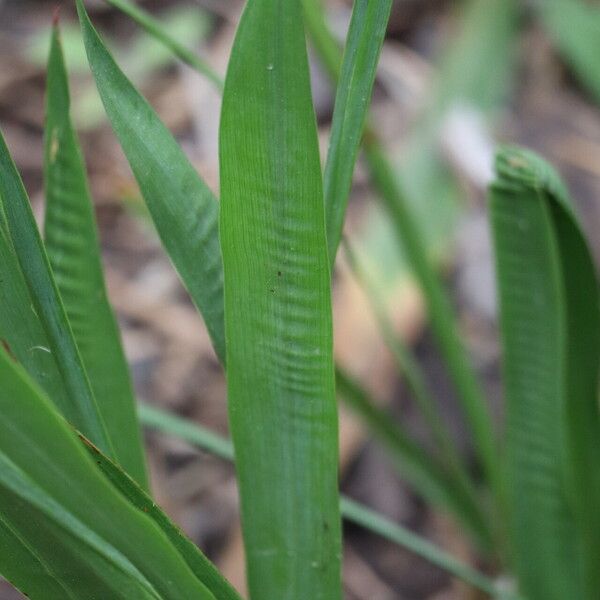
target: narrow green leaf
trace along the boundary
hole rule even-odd
[[[477,498],[460,478],[452,477],[453,473],[447,471],[441,463],[417,444],[401,427],[394,423],[390,415],[377,408],[374,402],[363,389],[342,370],[337,367],[336,380],[338,392],[348,406],[362,419],[374,436],[388,452],[394,465],[404,478],[425,498],[434,505],[451,513],[465,526],[478,543],[481,548],[487,551],[491,550],[491,534],[485,519],[477,502]]]
[[[6,228],[0,226],[0,307],[0,343],[27,371],[30,375],[44,390],[63,414],[68,414],[70,406],[70,400],[54,355],[50,350],[50,343],[34,307],[27,285],[22,273]]]
[[[370,132],[363,138],[363,146],[371,178],[390,215],[400,243],[423,291],[432,328],[444,357],[450,374],[459,393],[460,400],[474,439],[476,450],[487,476],[499,498],[502,494],[502,485],[496,458],[495,439],[491,418],[486,402],[454,325],[455,319],[448,299],[431,262],[427,251],[425,231],[410,205],[376,136]],[[334,52],[336,44],[326,25],[323,8],[319,0],[303,0],[307,25],[311,35],[332,77],[337,80],[338,74]],[[462,94],[469,100],[473,84],[478,79],[471,75],[465,82],[451,78],[454,101]],[[486,14],[488,0],[478,0],[470,5],[471,11],[474,15]],[[513,15],[514,9],[512,1],[502,0],[505,6],[501,14]],[[424,198],[433,197],[438,201],[437,196],[426,193],[417,197],[420,203]],[[452,71],[459,68],[457,59],[451,66]],[[476,41],[487,42],[483,35],[477,36]],[[444,210],[437,202],[435,210]],[[504,32],[504,20],[499,31]],[[428,154],[434,151],[428,145]],[[445,99],[445,107],[449,102]]]
[[[300,0],[254,0],[248,3],[241,19],[228,68],[222,110],[220,140],[221,182],[221,212],[220,229],[225,279],[225,316],[229,415],[236,456],[250,591],[253,598],[277,600],[307,598],[332,600],[341,597],[340,566],[340,530],[337,479],[337,417],[333,369],[330,282],[316,125],[311,96]]]
[[[516,149],[505,149],[499,153],[497,160],[498,179],[491,188],[491,219],[496,251],[497,276],[500,298],[505,390],[507,405],[507,446],[515,562],[524,592],[530,599],[596,598],[598,587],[597,557],[600,550],[600,475],[596,464],[600,449],[600,418],[597,401],[598,371],[600,360],[600,323],[597,280],[591,256],[571,210],[567,195],[557,176],[546,163],[531,153]]]
[[[42,322],[49,344],[48,350],[53,353],[68,395],[61,409],[67,419],[106,452],[112,455],[113,451],[101,416],[98,409],[55,282],[52,275],[49,262],[40,237],[26,192],[2,135],[0,133],[0,226],[12,244],[33,303],[32,308]]]
[[[218,237],[218,205],[213,194],[199,176],[173,137],[143,97],[139,94],[116,64],[91,23],[81,0],[76,0],[88,58],[99,92],[110,120],[139,185],[165,249],[179,273],[193,300],[203,316],[215,349],[223,363],[225,356],[225,346],[223,326],[223,298],[222,265]]]
[[[145,513],[130,505],[101,473],[81,446],[75,434],[5,352],[0,352],[0,471],[0,512],[3,521],[22,540],[23,546],[34,549],[39,558],[69,592],[65,597],[80,598],[146,598],[150,599],[215,598],[199,580],[159,528]],[[28,563],[16,565],[13,555],[1,553],[0,572],[9,572],[15,584],[35,598],[48,599],[43,589],[34,589],[29,570],[35,567]]]
[[[45,245],[53,272],[102,417],[115,452],[116,459],[143,487],[148,488],[145,464],[130,378],[115,319],[107,298],[100,257],[100,251],[93,210],[82,154],[69,115],[70,102],[68,84],[58,29],[53,32],[48,69],[45,154],[45,190],[46,194]]]
[[[221,600],[240,600],[240,597],[212,563],[200,552],[197,546],[182,533],[180,529],[171,522],[158,505],[153,502],[152,498],[133,481],[118,465],[110,460],[83,437],[82,441],[94,460],[118,491],[136,508],[142,511],[151,518],[156,525],[163,531],[196,576],[202,581],[215,597]],[[222,440],[217,440],[222,444]]]
[[[324,175],[324,191],[327,226],[328,247],[331,265],[335,262],[335,258],[341,237],[346,209],[351,186],[353,173],[364,124],[370,101],[377,66],[391,9],[392,0],[383,0],[376,2],[365,0],[355,0],[337,90],[328,155]]]
[[[48,565],[46,565],[34,548],[28,546],[14,529],[4,521],[0,514],[0,556],[5,557],[0,563],[0,570],[4,578],[15,587],[19,588],[33,598],[41,596],[42,592],[47,600],[61,600],[67,598],[73,598],[68,589],[62,586],[57,576]]]
[[[407,530],[383,518],[378,514],[345,497],[341,502],[341,506],[344,516],[349,520],[376,533],[424,558],[429,562],[491,596],[499,598],[515,598],[512,594],[504,593],[497,588],[494,583],[475,570],[444,552],[426,540]]]
[[[507,599],[512,596],[495,589],[494,583],[476,571],[402,526],[394,523],[381,515],[341,495],[340,509],[344,518],[370,531],[387,539],[400,547],[410,551],[458,578],[495,597]],[[234,457],[233,446],[230,441],[203,427],[163,410],[142,403],[139,407],[140,418],[143,424],[151,429],[179,438],[194,446],[231,462]]]
[[[582,83],[594,96],[596,101],[600,102],[600,68],[598,64],[598,57],[600,53],[600,6],[596,4],[579,0],[546,0],[534,3],[547,30],[561,53],[573,69],[576,75]]]
[[[501,486],[494,432],[489,409],[481,391],[456,327],[454,314],[442,284],[429,260],[419,229],[408,207],[389,164],[377,143],[369,143],[365,148],[365,153],[374,182],[398,232],[398,238],[406,253],[423,292],[432,329],[458,392],[461,405],[472,434],[476,450],[490,482],[497,493]]]
[[[205,62],[194,53],[171,36],[165,31],[158,20],[141,8],[126,0],[104,0],[110,5],[126,14],[139,25],[149,34],[159,41],[183,62],[203,75],[214,84],[218,91],[222,91],[223,87],[223,82],[217,73]]]

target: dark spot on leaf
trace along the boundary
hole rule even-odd
[[[280,271],[277,272],[278,277],[281,277],[282,276],[282,272]]]
[[[10,347],[7,341],[1,338],[0,342],[2,346],[6,352],[13,361],[17,362],[17,360]]]

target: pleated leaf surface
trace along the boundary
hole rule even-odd
[[[58,287],[101,414],[112,443],[117,461],[144,487],[148,486],[145,464],[130,378],[115,319],[107,298],[102,268],[94,213],[81,151],[69,115],[69,90],[58,30],[54,29],[52,39],[48,70],[46,113],[45,174],[46,211],[45,216],[45,246]]]
[[[505,391],[507,407],[507,464],[515,564],[524,595],[531,600],[575,598],[594,598],[598,588],[597,558],[600,541],[600,523],[597,509],[600,498],[597,464],[600,440],[600,424],[597,399],[598,370],[600,353],[597,280],[590,254],[572,211],[566,192],[557,176],[546,163],[531,153],[516,149],[504,149],[497,157],[498,178],[491,189],[491,219],[496,251],[497,274],[500,299]]]
[[[268,600],[340,598],[340,529],[337,475],[337,419],[334,386],[330,284],[321,175],[315,118],[311,98],[301,6],[298,0],[251,0],[246,6],[236,36],[226,78],[220,132],[221,205],[220,229],[224,268],[229,415],[236,456],[251,598]]]

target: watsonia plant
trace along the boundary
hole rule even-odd
[[[308,75],[303,16],[335,64],[336,45],[329,37],[317,4],[310,0],[250,0],[241,19],[225,83],[220,138],[221,204],[199,177],[170,133],[115,63],[77,0],[88,59],[108,116],[135,175],[163,245],[202,316],[227,375],[229,414],[234,446],[199,427],[147,406],[140,409],[141,421],[234,461],[239,479],[250,594],[255,600],[340,599],[341,515],[413,551],[491,596],[537,600],[595,599],[598,587],[596,561],[600,547],[597,374],[600,348],[597,281],[594,266],[563,187],[551,169],[533,154],[511,148],[500,151],[490,203],[497,262],[507,408],[505,451],[500,455],[485,407],[459,341],[443,289],[427,259],[417,223],[411,217],[383,151],[372,132],[365,139],[369,169],[396,222],[428,304],[433,326],[460,393],[487,479],[475,482],[448,438],[418,370],[406,350],[389,340],[444,454],[444,461],[426,451],[373,405],[367,393],[332,361],[331,275],[391,2],[356,0],[341,67],[328,156],[322,178]],[[174,526],[150,498],[132,391],[116,324],[105,294],[95,222],[82,157],[69,115],[69,91],[58,31],[55,27],[49,61],[45,161],[46,217],[42,242],[19,176],[0,135],[0,514],[0,573],[31,598],[201,598],[234,599],[239,597],[210,561]],[[483,553],[496,557],[516,580],[515,590],[502,590],[488,578],[337,492],[336,384],[339,393],[356,409],[420,494],[455,516]],[[153,19],[123,0],[110,0],[221,88],[221,81],[197,58],[168,37]]]

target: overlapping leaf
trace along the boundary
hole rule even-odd
[[[0,552],[0,569],[23,591],[36,599],[61,598],[145,598],[152,599],[211,598],[215,597],[197,577],[163,532],[148,515],[134,507],[106,480],[77,440],[77,436],[3,350],[0,354],[0,415],[0,512],[2,520],[0,543],[5,544],[11,540],[20,542],[13,552]]]
[[[335,103],[330,142],[324,176],[324,190],[327,226],[328,249],[331,263],[334,263],[342,232],[344,219],[364,123],[370,102],[376,69],[384,38],[391,8],[391,0],[372,2],[368,0],[355,0],[350,27],[348,32]]]
[[[223,324],[222,264],[218,238],[218,207],[215,197],[199,176],[173,137],[148,104],[127,79],[103,44],[88,17],[82,2],[78,0],[78,8],[88,59],[107,113],[137,180],[162,242],[196,305],[203,316],[215,349],[221,360],[225,360],[225,346]]]
[[[92,205],[82,156],[69,116],[69,91],[58,31],[54,30],[49,61],[46,116],[45,179],[46,203],[45,230],[45,245],[53,272],[102,417],[118,461],[143,487],[147,487],[146,471],[130,379],[114,316],[107,299],[100,258],[100,252]]]
[[[65,391],[64,397],[60,392],[53,398],[67,419],[77,427],[107,453],[112,455],[113,449],[95,399],[69,324],[31,208],[26,192],[3,137],[0,134],[0,224],[4,238],[1,243],[5,254],[13,252],[31,299],[29,306],[41,322],[48,345],[37,347],[33,341],[28,351],[52,352],[61,376]],[[5,292],[7,296],[16,293],[22,283],[15,269],[16,265],[11,258],[15,290]],[[0,282],[8,289],[13,285],[11,280]],[[9,327],[22,327],[11,319]],[[39,378],[39,372],[32,374]],[[21,337],[19,344],[25,342]],[[8,336],[14,338],[9,331]]]

